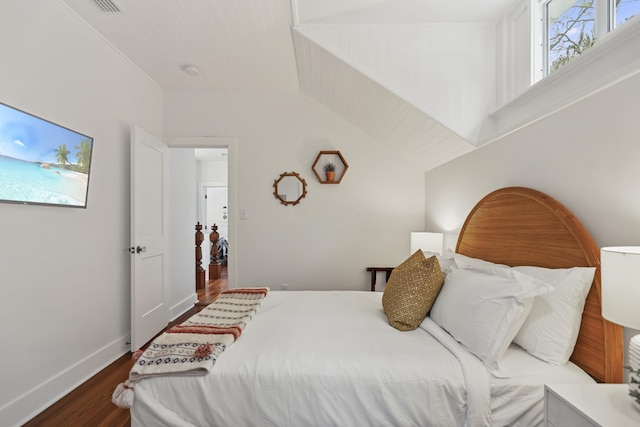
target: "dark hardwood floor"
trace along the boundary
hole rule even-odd
[[[111,396],[117,385],[125,381],[132,366],[131,353],[127,353],[31,420],[24,425],[24,427],[48,426],[63,427],[125,427],[131,424],[129,410],[118,407],[111,402]],[[209,304],[224,290],[228,287],[226,268],[222,268],[221,279],[209,283],[204,289],[198,291],[198,302],[188,311],[167,326],[170,327],[183,322]]]

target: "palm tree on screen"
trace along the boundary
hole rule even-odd
[[[56,150],[55,148],[55,153],[57,162],[63,166],[63,168],[67,166],[65,165],[70,162],[68,160],[68,156],[71,152],[67,149],[66,144],[61,144]]]
[[[75,157],[77,161],[81,171],[85,173],[88,172],[89,162],[90,164],[91,150],[91,144],[89,139],[86,139],[82,141],[81,140],[80,144],[73,148],[77,150]]]

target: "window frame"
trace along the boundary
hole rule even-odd
[[[549,31],[548,6],[553,0],[532,0],[532,18],[534,33],[532,36],[533,52],[532,57],[533,73],[533,82],[536,82],[550,75],[549,68]],[[594,31],[597,44],[611,33],[621,25],[616,26],[616,17],[615,0],[594,0],[595,13],[594,24]]]
[[[614,1],[616,0],[610,0],[609,4],[610,12],[610,23],[609,23],[611,31],[620,27],[624,25],[627,21],[623,21],[619,24],[617,24],[617,9],[615,8]],[[640,10],[635,14],[628,19],[634,19],[638,16],[640,15]]]

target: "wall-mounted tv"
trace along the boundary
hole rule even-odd
[[[0,202],[86,208],[93,146],[93,138],[22,111],[0,102]]]

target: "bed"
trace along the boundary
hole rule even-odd
[[[414,329],[403,332],[391,327],[382,306],[383,292],[331,291],[269,292],[237,340],[225,349],[209,372],[199,376],[162,375],[144,379],[135,383],[135,398],[131,411],[132,426],[356,426],[366,425],[387,426],[542,425],[543,416],[543,388],[545,383],[622,382],[622,329],[602,318],[600,304],[599,251],[591,237],[575,216],[553,198],[529,188],[511,187],[492,192],[477,203],[463,224],[455,252],[438,260],[442,264],[454,260],[429,315]],[[456,331],[455,310],[447,309],[453,282],[469,275],[487,276],[489,271],[510,279],[526,277],[538,286],[524,318],[517,322],[518,336],[499,353],[499,369],[494,371]],[[577,336],[564,364],[545,360],[545,356],[515,343],[531,320],[544,292],[549,295],[561,285],[549,285],[550,280],[531,279],[538,272],[582,271],[592,269],[575,332]]]

